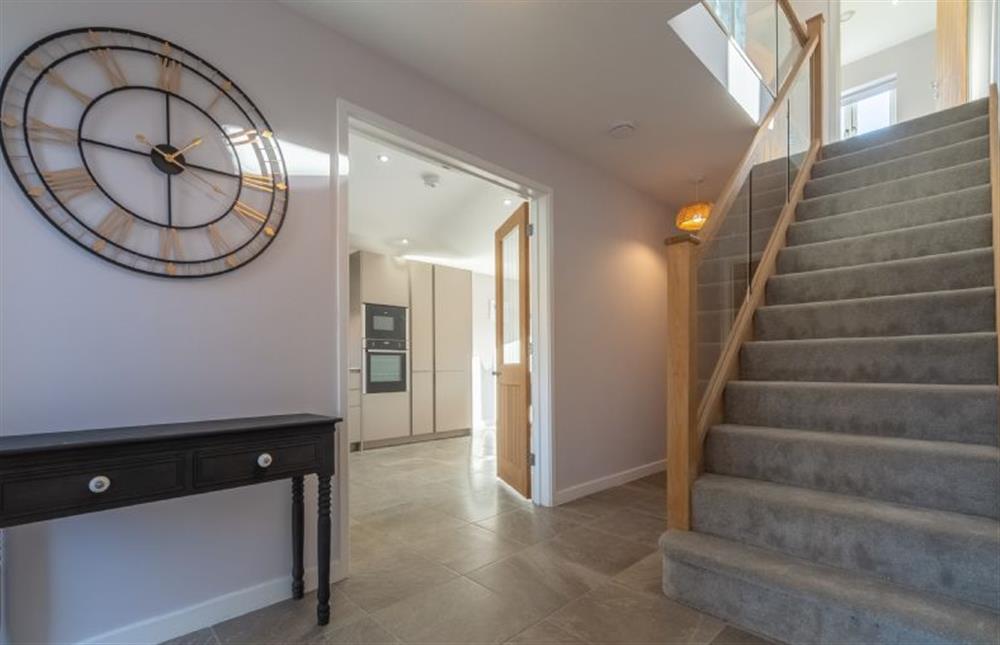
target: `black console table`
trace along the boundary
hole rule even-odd
[[[331,480],[335,466],[335,431],[340,419],[307,414],[298,414],[0,437],[0,528],[282,479],[292,479],[292,593],[295,598],[303,597],[303,555],[304,533],[303,477],[312,474],[318,475],[318,623],[329,623],[330,607]]]

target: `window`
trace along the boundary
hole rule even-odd
[[[847,91],[842,94],[841,107],[841,120],[843,127],[843,138],[859,135],[892,125],[897,122],[896,105],[896,77],[895,75]]]

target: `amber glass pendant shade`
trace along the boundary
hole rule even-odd
[[[683,206],[678,212],[675,222],[677,227],[683,231],[694,232],[700,231],[707,221],[711,211],[712,205],[710,202],[697,201]]]

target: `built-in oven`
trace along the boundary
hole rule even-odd
[[[398,392],[406,392],[408,388],[408,378],[406,330],[407,326],[405,307],[365,304],[365,327],[363,373],[363,394],[370,394]]]

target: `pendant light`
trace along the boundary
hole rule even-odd
[[[700,231],[708,219],[712,208],[712,203],[704,201],[699,201],[699,187],[703,180],[699,179],[694,182],[696,191],[695,201],[687,204],[680,208],[677,214],[675,222],[676,226],[681,230],[689,232],[696,232]]]

